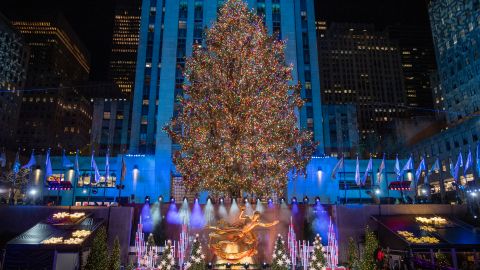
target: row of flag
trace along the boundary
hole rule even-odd
[[[70,168],[74,168],[75,173],[76,177],[80,177],[79,156],[79,150],[76,151],[75,160],[73,164],[67,156],[64,149],[63,151],[62,156],[62,167],[66,169]],[[21,169],[29,169],[37,164],[35,157],[35,153],[33,149],[29,161],[25,165],[21,166],[20,162],[19,153],[17,152],[13,165],[12,170],[16,175]],[[45,179],[48,179],[53,173],[51,161],[50,156],[50,149],[48,149],[46,154],[45,167]],[[94,178],[94,182],[98,182],[101,177],[99,170],[94,157],[94,151],[92,151],[91,160],[91,168],[93,172]],[[110,176],[110,171],[109,150],[107,150],[105,164],[105,180],[109,174]],[[122,155],[122,160],[121,181],[125,180],[126,168],[126,164]],[[6,164],[6,155],[4,151],[0,155],[0,166],[5,168]]]
[[[460,180],[460,169],[463,168],[463,175],[465,178],[467,173],[473,166],[473,159],[471,150],[469,150],[465,164],[464,165],[462,153],[461,151],[454,166],[451,158],[449,166],[451,176],[453,177],[456,183]],[[439,158],[436,159],[428,172],[427,169],[425,158],[423,156],[415,172],[414,182],[417,183],[421,176],[422,172],[426,172],[426,176],[428,176],[435,172],[440,172],[440,162]],[[364,186],[368,177],[369,173],[371,173],[373,169],[373,161],[371,156],[369,160],[365,172],[361,175],[358,155],[357,154],[355,173],[355,181],[358,186]],[[402,168],[397,155],[394,167],[394,171],[397,176],[397,180],[402,181],[405,173],[414,170],[414,163],[412,154]],[[333,168],[331,177],[335,179],[338,171],[344,169],[344,157],[342,157]],[[480,142],[476,149],[476,168],[479,175],[480,173]],[[384,173],[386,168],[386,159],[384,154],[380,165],[377,171],[380,175]],[[428,178],[424,181],[427,182]]]

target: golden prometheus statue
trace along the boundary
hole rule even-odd
[[[232,224],[226,224],[225,220],[220,220],[217,227],[211,226],[207,228],[213,230],[209,235],[209,247],[217,257],[217,263],[254,263],[252,258],[257,252],[257,239],[253,231],[254,228],[259,227],[271,227],[278,224],[278,220],[271,223],[264,223],[260,222],[260,214],[257,210],[250,216],[244,214],[246,208],[242,206],[238,221]]]

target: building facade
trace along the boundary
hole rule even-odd
[[[17,146],[24,148],[34,148],[38,150],[66,148],[79,148],[84,147],[90,142],[90,125],[92,117],[92,113],[89,100],[83,96],[82,88],[78,86],[79,82],[88,80],[90,69],[89,54],[66,20],[60,13],[53,11],[44,11],[33,14],[16,14],[11,16],[12,25],[24,36],[26,42],[30,47],[29,70],[27,75],[26,88],[30,90],[24,94],[17,135]]]
[[[386,33],[375,31],[373,25],[338,23],[331,23],[323,35],[319,37],[319,53],[320,75],[322,103],[326,105],[351,104],[356,106],[357,117],[360,141],[370,153],[377,151],[367,143],[375,137],[374,141],[392,135],[391,132],[395,119],[405,116],[405,108],[406,102],[400,54],[397,45],[390,41]]]
[[[429,29],[423,28],[418,26],[396,25],[387,27],[388,36],[392,41],[397,43],[400,51],[402,70],[403,71],[406,100],[409,107],[409,116],[434,116],[434,111],[432,110],[434,106],[432,92],[432,87],[430,84],[430,75],[436,68],[434,51],[432,45],[431,33]]]
[[[173,167],[172,160],[172,150],[178,148],[161,128],[174,116],[174,111],[180,108],[174,97],[182,93],[182,85],[184,81],[182,70],[185,64],[185,57],[191,56],[193,44],[203,43],[203,29],[212,25],[215,21],[222,1],[210,0],[183,0],[179,1],[159,0],[143,0],[142,7],[134,96],[132,103],[132,120],[130,144],[130,153],[140,153],[155,154],[157,167],[157,178],[167,186],[170,184]],[[318,152],[323,152],[323,132],[321,114],[321,105],[314,16],[314,4],[312,0],[289,1],[285,0],[251,0],[246,2],[260,15],[264,16],[266,25],[270,34],[278,33],[280,38],[286,40],[287,44],[285,53],[287,64],[293,64],[293,81],[299,81],[303,84],[302,95],[306,99],[306,104],[299,113],[299,126],[313,131],[315,139],[321,146]]]
[[[115,11],[114,15],[112,44],[109,75],[110,79],[120,88],[122,92],[129,95],[133,92],[135,77],[136,63],[140,24],[140,20],[141,0],[119,0],[115,2]]]
[[[0,135],[0,146],[6,147],[12,150],[15,148],[15,138],[21,103],[22,91],[25,87],[27,70],[29,57],[29,49],[20,33],[10,24],[9,20],[0,13],[0,63],[2,63],[0,66],[0,129],[4,131]]]
[[[480,22],[478,18],[480,15],[479,2],[475,0],[459,1],[461,0],[435,0],[430,2],[429,9],[430,20],[438,68],[438,72],[443,93],[445,107],[448,112],[447,117],[447,121],[451,123],[470,116],[480,110],[480,72],[477,70],[480,63]]]
[[[356,105],[348,104],[343,105],[339,104],[340,105],[325,105],[322,107],[324,123],[325,154],[335,156],[353,157],[358,150],[359,144],[359,140]]]

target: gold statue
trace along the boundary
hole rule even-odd
[[[219,260],[220,263],[226,262],[235,263],[253,263],[252,256],[256,254],[257,239],[252,230],[258,226],[267,228],[278,224],[278,220],[271,223],[264,223],[260,222],[260,214],[257,210],[250,216],[244,215],[245,207],[242,207],[237,221],[232,224],[226,224],[225,220],[220,220],[217,227],[209,226],[208,228],[214,231],[209,234],[209,245],[212,250]]]

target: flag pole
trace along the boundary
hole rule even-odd
[[[344,188],[345,196],[344,200],[344,204],[347,204],[347,185],[346,176],[345,163],[345,159],[342,161],[344,162],[343,165],[343,172]]]

